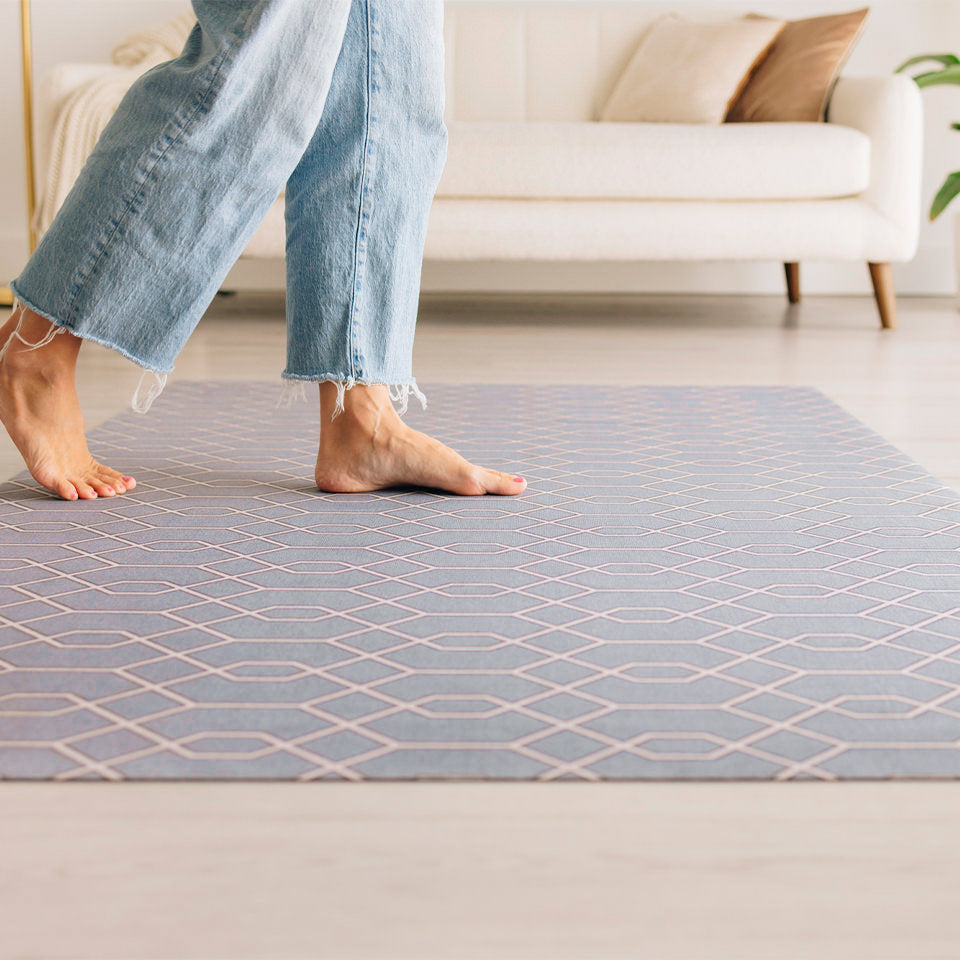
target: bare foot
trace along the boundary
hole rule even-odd
[[[362,492],[400,485],[412,485],[446,490],[461,495],[501,494],[514,495],[523,492],[527,484],[522,477],[476,466],[439,441],[406,426],[392,406],[385,385],[356,385],[344,392],[344,411],[330,422],[336,395],[336,384],[327,382],[320,384],[322,426],[315,480],[319,489],[328,492]]]
[[[0,361],[0,420],[23,457],[29,472],[43,486],[64,499],[71,500],[113,496],[133,488],[136,481],[94,460],[87,447],[83,420],[74,384],[77,357],[82,340],[65,330],[37,349],[29,349],[27,344],[39,343],[50,334],[52,326],[48,321],[20,305],[0,330],[0,350],[9,342],[8,348]],[[19,333],[25,343],[13,334],[22,315]]]

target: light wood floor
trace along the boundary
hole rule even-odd
[[[224,958],[437,958],[633,958],[701,960],[918,960],[960,958],[960,783],[644,784],[0,784],[0,957],[6,958]],[[812,298],[793,310],[774,297],[446,299],[428,296],[418,326],[415,371],[421,382],[542,382],[593,383],[799,384],[816,386],[954,487],[960,484],[960,315],[952,301],[903,300],[900,331],[882,334],[867,298]],[[218,299],[178,362],[175,378],[272,379],[283,365],[282,302],[271,295]],[[94,346],[84,351],[79,387],[90,426],[123,409],[138,377],[134,367]],[[0,477],[19,470],[16,453],[5,439],[0,446]]]

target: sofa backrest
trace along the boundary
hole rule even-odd
[[[630,0],[444,0],[446,98],[444,120],[493,120],[514,121],[537,120],[595,120],[647,28],[657,17],[681,5]],[[699,19],[718,19],[738,16],[745,11],[728,7],[719,12],[716,6],[695,10],[683,3],[682,14]]]

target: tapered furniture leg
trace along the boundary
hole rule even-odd
[[[868,263],[869,269],[880,317],[882,329],[897,329],[897,310],[891,263]]]
[[[800,302],[800,286],[799,263],[795,262],[789,262],[784,264],[787,284],[788,299],[791,304],[796,304]]]

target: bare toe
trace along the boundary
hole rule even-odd
[[[526,482],[524,478],[515,476],[501,471],[484,469],[484,484],[486,492],[499,495],[516,495],[526,490]]]
[[[101,465],[97,475],[98,479],[113,489],[114,493],[121,494],[127,490],[127,485],[124,481],[123,475],[111,468]]]
[[[60,480],[47,489],[51,489],[64,500],[73,501],[79,498],[78,492],[74,484],[66,480]]]
[[[111,487],[116,493],[120,493],[124,492],[125,486],[122,481],[121,475],[110,468],[101,466],[97,474],[97,479],[101,482]]]
[[[80,499],[95,499],[99,496],[93,486],[84,480],[78,479],[74,479],[70,481],[76,489]]]
[[[115,496],[117,492],[112,485],[100,477],[95,476],[89,479],[89,484],[95,491],[99,497],[110,497]]]

